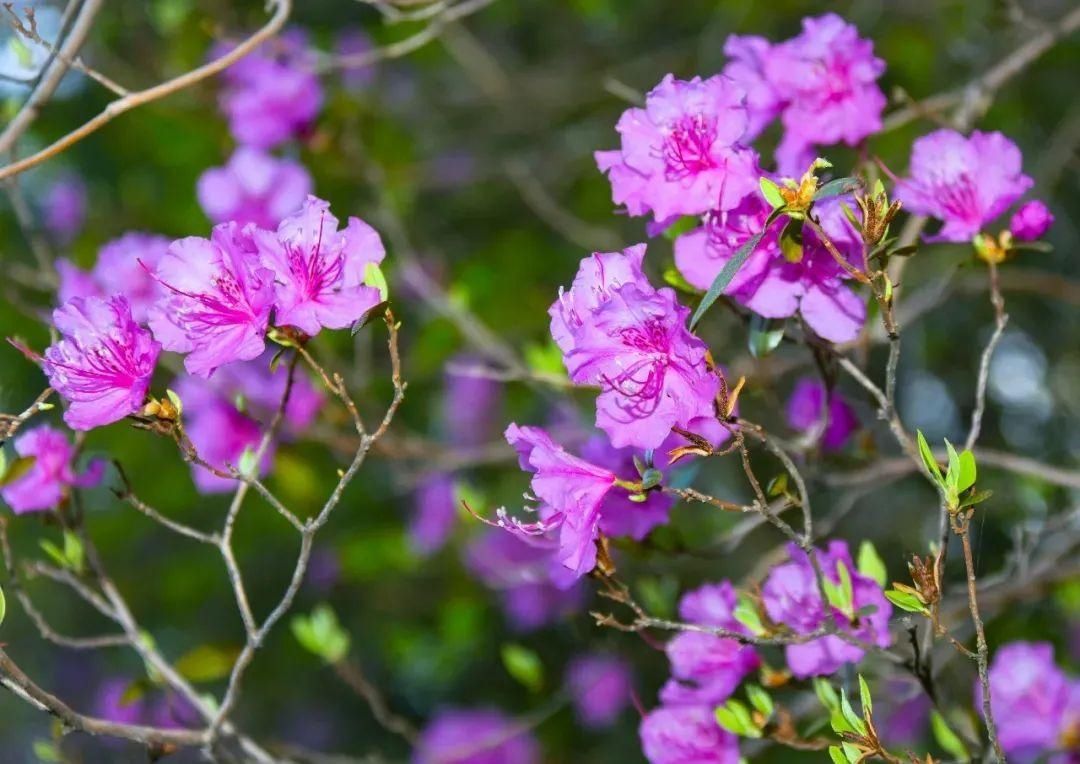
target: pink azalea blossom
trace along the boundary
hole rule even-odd
[[[512,423],[506,430],[506,439],[518,452],[521,469],[534,473],[531,484],[533,493],[541,503],[539,509],[541,520],[536,523],[526,524],[503,517],[501,521],[510,529],[520,533],[538,535],[558,530],[556,560],[578,578],[590,572],[596,563],[596,541],[599,524],[601,503],[614,486],[616,475],[570,454],[554,442],[544,430],[536,427],[521,427]]]
[[[170,246],[170,239],[160,235],[138,232],[129,232],[105,244],[99,251],[97,261],[90,272],[83,271],[66,259],[57,260],[57,268],[60,279],[57,299],[60,304],[66,303],[73,297],[108,297],[115,294],[123,295],[129,302],[132,314],[137,323],[146,324],[151,307],[162,297],[163,290],[153,277],[149,269],[155,268]]]
[[[575,383],[599,385],[602,391],[597,401],[596,425],[607,433],[614,447],[659,448],[675,426],[686,428],[695,419],[713,416],[713,402],[720,383],[714,373],[706,366],[706,345],[685,328],[689,310],[678,304],[673,289],[653,289],[640,270],[645,246],[639,245],[618,253],[597,253],[583,260],[570,290],[561,293],[550,309],[552,335],[561,350],[571,378]]]
[[[587,654],[576,657],[569,665],[566,672],[566,682],[578,719],[583,726],[592,729],[608,727],[615,723],[623,710],[629,704],[632,690],[632,675],[629,665],[619,657],[603,654]]]
[[[412,764],[539,764],[541,759],[539,747],[535,739],[516,722],[496,709],[445,709],[438,714],[421,733],[413,751]]]
[[[219,101],[221,109],[228,119],[230,131],[239,143],[265,149],[274,147],[309,130],[317,117],[323,101],[322,87],[312,65],[313,59],[306,33],[294,28],[267,42],[232,65],[224,73],[224,84]],[[216,58],[231,49],[231,44],[216,47],[213,54]]]
[[[760,315],[769,318],[784,318],[799,313],[817,335],[832,342],[847,342],[856,338],[866,320],[865,302],[846,284],[851,278],[811,230],[804,228],[804,251],[800,262],[789,262],[780,250],[779,237],[784,224],[783,218],[773,224],[726,288],[725,293]],[[735,210],[709,215],[704,226],[679,237],[675,244],[675,263],[689,283],[701,289],[707,289],[729,260],[747,240],[762,230],[770,209],[759,193],[747,197]],[[814,206],[822,227],[833,243],[849,262],[857,266],[862,263],[862,245],[858,235],[844,216],[839,201],[831,200]]]
[[[188,354],[185,360],[185,368],[191,373],[208,378],[218,367],[231,362],[254,359],[263,352],[273,296],[273,272],[262,264],[247,231],[243,231],[234,223],[215,226],[209,240],[197,237],[188,237],[174,242],[155,270],[155,278],[166,288],[166,297],[150,311],[149,325],[164,349]]]
[[[198,179],[197,192],[199,203],[206,215],[214,224],[234,221],[242,225],[252,223],[260,227],[273,229],[287,216],[298,211],[312,189],[312,177],[301,163],[285,158],[278,158],[249,146],[239,146],[223,167],[208,168]]]
[[[298,213],[283,220],[275,233],[258,229],[253,233],[260,255],[276,274],[275,295],[275,322],[282,326],[294,326],[312,337],[323,328],[338,329],[348,327],[382,300],[379,289],[365,284],[365,265],[380,263],[385,255],[385,249],[376,231],[358,218],[351,217],[344,231],[338,231],[338,220],[329,211],[329,203],[310,195]]]
[[[758,136],[782,111],[784,103],[766,74],[766,60],[773,48],[767,39],[757,36],[744,36],[730,35],[724,43],[724,53],[730,59],[721,72],[745,91],[749,122],[744,140],[748,141]]]
[[[629,494],[623,491],[613,491],[606,496],[600,509],[600,529],[610,537],[627,536],[639,541],[643,539],[655,528],[668,522],[669,511],[675,502],[674,497],[659,491],[649,491],[644,502],[631,501]],[[588,440],[582,450],[583,458],[593,464],[610,470],[622,479],[629,481],[641,480],[634,462],[634,454],[643,455],[631,448],[615,449],[605,435],[597,434]]]
[[[712,209],[730,209],[758,184],[757,155],[743,144],[750,122],[746,104],[746,93],[727,77],[717,75],[708,79],[679,80],[669,74],[647,95],[645,108],[632,108],[624,112],[616,127],[621,137],[621,149],[596,152],[595,157],[600,170],[607,173],[612,186],[614,203],[624,206],[632,216],[651,214],[659,221],[675,216],[700,214]]]
[[[918,139],[913,144],[908,177],[897,185],[897,194],[909,211],[941,220],[945,224],[932,240],[960,242],[971,240],[987,224],[1002,214],[1032,186],[1033,180],[1022,172],[1022,156],[1018,146],[999,132],[986,133],[975,131],[968,137],[949,129],[940,129]]]
[[[144,402],[161,345],[133,320],[129,304],[124,297],[116,296],[106,299],[76,297],[53,311],[53,323],[62,338],[45,350],[42,365],[51,385],[69,403],[63,420],[75,430],[87,430],[117,421],[140,410]]]
[[[858,429],[859,421],[854,411],[838,390],[828,391],[820,381],[810,378],[805,378],[798,381],[788,401],[786,416],[788,424],[794,429],[805,432],[820,426],[823,418],[827,415],[827,423],[820,435],[821,447],[826,451],[836,451],[842,449],[852,434]]]
[[[14,441],[14,450],[19,458],[28,458],[33,460],[28,469],[16,479],[0,488],[0,493],[16,514],[53,509],[67,496],[70,487],[91,487],[99,483],[103,474],[104,462],[95,459],[82,474],[76,474],[72,463],[76,452],[63,432],[48,425],[42,425],[18,436]]]
[[[77,175],[67,174],[56,180],[47,190],[42,200],[43,214],[43,223],[46,229],[54,235],[58,241],[65,244],[71,242],[83,228],[86,219],[87,195],[85,184]]]
[[[713,708],[707,705],[671,706],[661,706],[648,713],[642,720],[639,730],[644,756],[652,764],[737,764],[740,760],[737,737],[719,726],[715,718]]]
[[[1009,229],[1015,239],[1019,241],[1034,241],[1042,238],[1053,224],[1055,219],[1046,204],[1038,200],[1033,200],[1022,205],[1015,213],[1010,220]]]

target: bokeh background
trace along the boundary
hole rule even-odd
[[[493,705],[530,721],[550,762],[641,762],[633,707],[609,730],[585,731],[565,701],[563,673],[571,658],[591,649],[615,653],[632,663],[639,702],[649,709],[668,668],[665,656],[645,639],[596,627],[586,610],[610,606],[591,599],[537,630],[513,628],[494,593],[462,565],[468,543],[486,530],[456,507],[462,497],[480,511],[517,504],[527,483],[498,436],[507,422],[553,422],[588,433],[590,394],[566,391],[548,339],[546,309],[586,252],[644,241],[643,223],[617,215],[591,152],[616,145],[614,124],[628,100],[671,72],[683,77],[719,71],[727,34],[793,35],[802,16],[835,10],[857,25],[889,65],[881,86],[898,104],[962,86],[1072,5],[1065,1],[722,2],[699,0],[499,0],[406,58],[379,62],[354,83],[326,74],[326,104],[312,134],[286,152],[305,163],[338,216],[359,215],[382,231],[409,392],[397,421],[317,542],[316,562],[295,610],[329,602],[352,637],[351,655],[396,711],[420,724],[441,706]],[[1080,43],[1064,41],[1002,90],[978,126],[1003,131],[1021,146],[1036,192],[1056,214],[1051,253],[1030,253],[1003,268],[1010,325],[992,366],[983,445],[1072,470],[1080,453],[1080,286],[1077,258]],[[207,167],[222,164],[233,149],[212,81],[124,116],[18,182],[40,226],[53,183],[75,177],[86,186],[86,222],[70,241],[48,240],[50,250],[89,267],[102,243],[130,230],[205,236],[211,226],[196,202],[195,181]],[[903,420],[934,438],[961,440],[973,399],[974,369],[993,320],[982,272],[963,246],[928,246],[906,265],[900,298],[904,345],[899,391]],[[239,647],[242,629],[218,557],[150,523],[111,494],[107,484],[86,494],[89,529],[119,587],[165,654],[176,658],[199,646]],[[405,760],[408,747],[374,721],[367,705],[296,641],[286,622],[273,633],[249,674],[237,721],[257,736],[321,750]],[[816,512],[835,537],[874,540],[895,579],[902,576],[904,554],[924,549],[938,522],[933,496],[920,479],[849,477],[896,451],[862,394],[843,381],[866,427],[854,449],[812,465]],[[260,1],[130,0],[106,7],[83,57],[121,82],[139,87],[202,62],[212,42],[262,23]],[[780,544],[775,534],[696,507],[677,507],[672,526],[619,549],[620,572],[655,614],[672,613],[679,592],[706,580],[758,576]],[[979,572],[1020,581],[1039,560],[1035,540],[1076,503],[1074,488],[985,468],[985,482],[996,494],[975,525]],[[121,459],[140,497],[169,515],[203,528],[219,522],[228,498],[200,496],[169,442],[121,424],[91,433],[86,450]],[[92,711],[104,683],[145,677],[139,658],[123,649],[74,653],[44,643],[13,601],[0,638],[31,675],[81,710]],[[987,606],[992,644],[1019,637],[1051,640],[1066,664],[1080,659],[1072,626],[1080,601],[1073,555],[1030,586],[1014,586]],[[741,402],[744,414],[784,433],[782,406],[795,379],[813,369],[806,349],[785,345],[763,360],[749,357],[745,325],[716,309],[702,329],[717,359],[750,378]],[[302,516],[316,511],[348,455],[345,414],[330,402],[310,438],[281,447],[269,485]],[[49,340],[39,316],[54,302],[48,282],[26,283],[34,263],[27,236],[7,204],[0,205],[0,332],[42,348]],[[298,539],[269,508],[251,499],[238,528],[237,549],[258,613],[272,605],[291,572]],[[315,352],[345,374],[365,414],[374,418],[391,396],[381,325],[356,336],[322,336]],[[361,1],[309,0],[293,16],[320,50],[331,52],[341,31],[361,30],[378,46],[414,34],[421,23],[390,24]],[[109,94],[74,74],[19,147],[22,154],[61,135],[102,108]],[[0,762],[36,762],[52,733],[49,720],[7,694],[0,696]],[[42,374],[5,343],[0,349],[0,411],[21,411],[45,385]],[[72,634],[100,632],[102,621],[59,587],[35,580],[28,588],[57,627]],[[935,126],[930,119],[872,138],[869,149],[900,174],[913,139]],[[70,762],[144,762],[145,752],[73,737],[61,747]],[[719,495],[741,497],[746,491],[734,462],[712,459],[694,479]],[[16,550],[32,558],[59,531],[32,514],[10,524]],[[448,541],[436,551],[418,551],[414,530],[420,510],[453,520]],[[507,670],[503,656],[509,643],[536,655],[540,673],[524,684]],[[970,702],[970,667],[950,664],[941,671],[957,705]],[[498,370],[505,381],[483,382],[482,404],[460,393],[462,371]],[[473,407],[475,442],[461,447],[448,435],[463,407]],[[656,280],[671,263],[670,241],[653,240],[647,261]],[[867,342],[852,351],[879,375],[884,359],[881,345]],[[827,153],[837,167],[851,166],[851,151]],[[795,753],[764,751],[761,760],[796,761]],[[10,116],[23,96],[11,91],[3,105]],[[453,488],[432,487],[432,476],[447,474]],[[910,739],[927,735],[916,721]]]

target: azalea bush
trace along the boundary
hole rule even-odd
[[[0,321],[6,341],[0,381],[0,678],[5,756],[31,761],[414,762],[418,764],[645,760],[655,764],[736,764],[741,761],[1068,762],[1080,758],[1080,680],[1076,674],[1077,551],[1073,320],[1080,289],[1071,281],[1077,120],[1059,73],[1077,65],[1077,8],[965,7],[977,22],[958,22],[947,6],[831,12],[595,1],[551,5],[395,0],[236,8],[174,0],[118,11],[84,3],[10,3],[0,71],[9,120],[0,132],[8,230]],[[940,60],[966,44],[985,47],[983,58]]]

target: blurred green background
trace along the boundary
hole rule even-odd
[[[446,458],[439,416],[446,360],[468,350],[500,369],[507,355],[473,345],[448,313],[465,311],[496,332],[509,352],[533,371],[552,372],[545,310],[589,249],[620,248],[644,239],[643,222],[616,215],[591,152],[616,145],[615,125],[627,91],[645,92],[669,71],[683,77],[719,71],[727,34],[791,37],[803,16],[833,10],[855,23],[889,65],[881,84],[888,95],[918,99],[961,86],[1071,6],[1071,2],[893,0],[834,3],[613,0],[499,0],[407,58],[378,63],[372,85],[354,92],[328,74],[326,105],[310,139],[288,151],[304,163],[338,216],[360,215],[388,238],[387,269],[410,389],[391,437],[353,484],[316,547],[341,573],[325,587],[305,586],[296,611],[329,601],[352,637],[352,655],[398,712],[420,723],[441,705],[496,705],[513,714],[544,716],[536,731],[551,762],[641,761],[633,708],[609,732],[583,732],[561,699],[561,675],[570,656],[601,647],[632,660],[640,702],[649,709],[668,670],[665,656],[637,636],[596,628],[585,610],[536,633],[508,631],[494,595],[467,574],[460,562],[460,543],[482,529],[462,516],[450,545],[428,559],[411,552],[406,534],[416,483]],[[1057,214],[1050,254],[1028,254],[1004,267],[1010,326],[992,373],[984,445],[1070,468],[1080,452],[1080,336],[1077,249],[1080,44],[1064,41],[1001,91],[979,127],[1002,130],[1021,146],[1036,192]],[[200,172],[226,159],[233,148],[211,82],[127,114],[19,182],[32,202],[63,172],[82,177],[90,195],[87,225],[72,243],[55,251],[89,267],[102,243],[132,229],[178,237],[209,232],[193,191]],[[239,646],[242,630],[218,557],[150,523],[103,487],[87,493],[89,527],[117,583],[164,653],[175,659],[198,645]],[[963,247],[927,247],[908,264],[899,301],[947,288],[928,311],[905,323],[899,395],[905,421],[935,437],[960,438],[972,404],[975,366],[993,319],[980,271]],[[368,708],[297,642],[283,622],[256,658],[235,720],[257,737],[359,755],[407,758],[406,746],[375,723]],[[145,86],[200,63],[214,37],[255,27],[264,18],[257,0],[127,0],[105,8],[84,57],[127,86]],[[892,448],[863,395],[843,381],[868,428],[857,450],[813,468],[817,511],[823,519],[840,510],[835,536],[874,539],[894,578],[903,576],[903,555],[924,549],[938,522],[932,494],[918,479],[856,489],[828,486],[827,475],[864,466]],[[781,541],[769,530],[755,530],[733,549],[716,542],[739,518],[719,517],[698,506],[677,508],[674,524],[641,545],[621,545],[620,572],[657,614],[671,611],[679,592],[705,580],[745,580]],[[170,443],[120,423],[90,434],[87,450],[121,459],[140,497],[167,514],[202,528],[220,522],[228,497],[200,497]],[[1074,491],[988,469],[986,481],[996,496],[976,528],[980,572],[1015,571],[1016,550],[1074,502]],[[40,683],[86,711],[101,680],[144,675],[139,659],[124,649],[77,653],[44,644],[13,601],[1,635],[7,649]],[[703,330],[717,359],[750,377],[742,413],[783,432],[782,405],[794,379],[810,368],[806,349],[787,346],[762,361],[749,358],[745,326],[716,310]],[[275,602],[292,569],[297,537],[267,506],[252,498],[237,530],[237,552],[260,614]],[[1071,585],[1037,588],[991,609],[989,632],[993,644],[1019,637],[1053,640],[1067,661],[1078,655],[1068,627],[1079,598]],[[390,398],[383,327],[376,325],[351,342],[346,333],[318,338],[315,352],[347,376],[363,411],[372,420]],[[347,457],[322,439],[283,446],[270,486],[303,517],[317,510]],[[420,23],[385,24],[374,8],[345,0],[298,2],[294,20],[325,51],[341,29],[361,28],[381,45],[414,34]],[[591,396],[511,380],[497,422],[540,423],[565,402],[587,423]],[[518,504],[527,481],[496,444],[485,463],[458,474],[479,509]],[[7,694],[0,695],[0,762],[34,762],[33,742],[51,739],[50,721]],[[44,348],[48,330],[28,317],[51,306],[51,294],[5,277],[0,296],[0,333]],[[109,94],[85,83],[73,96],[50,104],[19,152],[55,139],[103,107]],[[41,373],[6,344],[0,347],[0,411],[21,411],[45,385]],[[29,589],[59,630],[97,634],[107,625],[60,588],[38,580]],[[871,140],[871,150],[898,174],[904,170],[911,141],[934,124],[920,120]],[[0,212],[3,271],[17,275],[33,264],[27,241],[6,204]],[[527,690],[506,672],[499,650],[510,641],[536,652],[544,670],[539,688]],[[138,749],[72,738],[62,748],[71,762],[144,761]],[[10,523],[16,549],[30,558],[59,531],[30,514]],[[725,497],[745,493],[734,462],[712,459],[697,481]],[[425,302],[407,277],[407,262],[421,263],[440,296]],[[950,666],[947,683],[958,705],[970,702],[968,666]],[[656,280],[671,261],[670,241],[656,239],[646,260]],[[320,433],[348,432],[342,412],[331,402],[322,414]],[[1009,271],[1043,274],[1042,289],[1013,289]],[[884,352],[876,345],[855,350],[879,376]],[[851,151],[827,152],[838,168],[851,163]],[[783,750],[764,753],[762,760],[796,761]],[[392,233],[397,218],[408,241]]]

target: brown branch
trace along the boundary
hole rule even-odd
[[[411,744],[416,742],[418,735],[416,727],[408,720],[392,711],[378,688],[368,680],[360,666],[348,660],[342,660],[333,664],[334,674],[368,704],[377,722],[387,730],[398,735]]]

